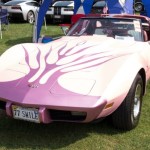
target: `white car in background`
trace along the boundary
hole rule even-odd
[[[35,17],[36,13],[37,12],[39,8],[39,4],[35,1],[31,0],[12,0],[14,1],[10,1],[6,3],[2,6],[3,9],[7,9],[9,14],[10,19],[23,19],[25,21],[30,22],[28,23],[33,23],[35,21]]]
[[[56,1],[51,5],[53,6],[50,6],[47,12],[47,17],[51,17],[49,18],[53,19],[54,22],[57,21],[70,20],[72,16],[74,13],[74,1],[70,1],[70,0],[69,1],[65,0],[64,1],[60,0],[62,1]]]

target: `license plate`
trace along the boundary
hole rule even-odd
[[[16,119],[24,120],[33,122],[40,123],[39,114],[39,113],[38,109],[32,108],[26,108],[14,105],[12,105],[13,118],[14,117]]]
[[[60,19],[62,17],[59,15],[54,15],[54,18]]]

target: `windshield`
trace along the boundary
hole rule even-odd
[[[69,36],[73,36],[90,35],[90,36],[97,35],[101,35],[115,38],[116,39],[125,40],[129,39],[127,40],[143,41],[143,39],[141,31],[141,24],[140,20],[136,19],[130,19],[112,18],[81,18],[69,31],[67,35]]]
[[[12,5],[16,5],[20,3],[25,2],[25,0],[16,0],[14,1],[10,1],[4,4],[5,6],[9,5],[7,6]]]

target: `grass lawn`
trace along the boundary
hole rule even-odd
[[[74,123],[62,123],[42,124],[38,124],[16,120],[13,119],[6,116],[1,116],[0,121],[0,150],[52,150],[50,149],[58,150],[56,149],[63,150],[150,150],[150,84],[148,84],[147,93],[144,98],[141,117],[139,124],[137,128],[133,130],[128,132],[124,132],[113,128],[109,121],[105,120],[99,123],[80,124]],[[18,24],[10,24],[8,31],[3,31],[3,39],[0,39],[0,55],[8,48],[18,43],[32,42],[32,31],[33,27],[29,24],[22,23]],[[51,26],[49,24],[46,32],[44,28],[42,30],[42,34],[54,36],[61,35],[62,33],[60,28],[56,26]]]

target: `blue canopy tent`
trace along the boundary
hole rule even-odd
[[[94,0],[74,0],[75,6],[74,10],[74,14],[78,13],[78,9],[81,7],[83,7],[83,10],[84,14],[89,14],[91,10]]]
[[[142,1],[144,5],[144,7],[146,11],[148,17],[150,17],[150,0],[142,0]]]
[[[133,14],[133,0],[107,0],[107,4],[109,9],[109,13],[112,14],[121,14],[122,13]]]
[[[48,9],[51,4],[53,0],[43,0],[40,7],[39,11],[37,15],[37,17],[35,21],[34,29],[33,34],[33,42],[36,42],[34,43],[38,42],[38,40],[40,36],[41,27],[42,27],[44,20],[44,18]]]
[[[133,14],[133,0],[106,0],[108,6],[109,12],[110,13],[116,14],[117,12],[117,14],[124,13]],[[33,42],[37,42],[40,36],[40,33],[41,29],[44,19],[46,13],[49,7],[52,2],[52,0],[43,0],[43,1],[40,7],[39,12],[38,11],[37,17],[34,28],[33,38]],[[74,14],[78,13],[78,11],[81,7],[83,9],[83,13],[85,14],[89,14],[91,10],[94,0],[74,0],[75,3]],[[142,1],[147,1],[145,0],[144,0]]]

